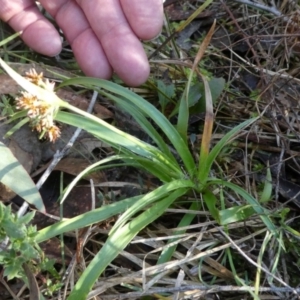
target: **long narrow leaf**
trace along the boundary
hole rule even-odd
[[[133,216],[140,211],[154,202],[155,202],[162,198],[165,198],[167,194],[177,189],[188,188],[186,189],[192,188],[194,187],[194,183],[192,181],[188,180],[176,180],[165,184],[151,192],[146,195],[138,201],[133,205],[127,209],[125,213],[118,219],[111,231],[113,233],[116,231],[124,224]]]
[[[26,118],[22,119],[15,125],[8,130],[5,135],[5,138],[7,138],[11,136],[13,134],[19,129],[27,123],[29,122],[29,118],[28,117],[24,117]]]
[[[6,44],[12,40],[18,37],[23,33],[21,32],[17,32],[7,38],[1,41],[0,42],[0,47],[4,46]]]
[[[166,179],[166,183],[172,179],[163,175],[165,174],[160,174],[160,172],[164,172],[164,167],[156,169],[157,166],[154,166],[154,168],[152,171],[153,164],[146,159],[138,157],[131,154],[129,155],[116,155],[108,157],[97,162],[91,165],[86,168],[75,177],[70,184],[65,190],[63,196],[59,202],[63,203],[71,191],[78,182],[84,177],[88,174],[96,170],[100,170],[112,167],[111,163],[118,160],[122,160],[125,162],[117,165],[113,167],[118,167],[123,165],[126,166],[131,166],[141,168],[145,168],[149,172],[153,171],[153,174],[162,180]]]
[[[153,126],[147,119],[140,109],[135,105],[133,105],[124,99],[110,95],[108,96],[121,108],[125,111],[129,113],[137,122],[141,127],[149,136],[155,143],[160,150],[172,160],[175,165],[178,164],[176,160],[172,154],[167,144],[163,139],[162,137]]]
[[[202,78],[205,89],[205,98],[206,108],[205,121],[202,140],[201,142],[199,162],[198,165],[198,177],[200,184],[205,185],[211,166],[208,160],[211,141],[212,132],[214,119],[213,108],[212,97],[209,85],[206,79],[203,75]]]
[[[129,165],[134,166],[140,169],[142,169],[146,172],[151,174],[164,183],[170,182],[170,181],[184,177],[183,175],[179,176],[178,175],[180,174],[176,174],[169,171],[171,170],[165,165],[161,164],[160,165],[159,167],[158,164],[153,164],[153,162],[147,159],[140,157],[135,156],[134,161],[134,163],[132,163],[132,158],[131,160],[130,158],[131,162],[127,160],[123,160]]]
[[[216,159],[218,155],[225,145],[233,140],[237,133],[246,127],[255,122],[258,118],[257,117],[245,121],[234,128],[226,134],[223,137],[214,147],[210,152],[205,162],[205,167],[203,170],[199,171],[199,181],[203,184],[205,184],[206,179],[207,179],[213,163]],[[201,166],[199,166],[200,170]]]
[[[255,198],[242,188],[230,182],[221,180],[219,179],[211,179],[207,181],[208,186],[209,185],[216,184],[225,186],[229,188],[233,191],[242,196],[252,207],[260,217],[270,231],[276,236],[277,236],[276,228],[275,226],[270,219],[268,213],[268,211],[261,206],[261,205]]]
[[[177,226],[178,230],[174,232],[174,235],[179,235],[185,233],[186,230],[182,230],[179,228],[189,226],[197,214],[191,214],[193,213],[188,214],[188,213],[183,216],[183,217]],[[169,261],[172,257],[176,249],[177,245],[172,245],[174,246],[167,247],[163,250],[157,262],[157,265],[165,263]],[[191,205],[188,210],[190,211],[195,210],[199,210],[199,203],[195,201],[191,204]],[[174,242],[179,239],[174,238],[170,240],[169,239],[168,244],[170,244]]]
[[[220,223],[220,224],[225,225],[236,222],[244,221],[250,217],[255,213],[255,211],[251,205],[246,205],[248,206],[235,206],[227,209],[221,210],[219,211]]]
[[[189,91],[188,86],[187,86],[184,91],[180,100],[179,111],[178,116],[177,129],[185,143],[188,144],[187,139],[188,130],[189,112],[189,108],[188,97]],[[190,76],[191,78],[192,74],[192,72]]]
[[[144,195],[139,195],[107,205],[101,207],[80,215],[70,219],[61,221],[45,228],[39,231],[36,237],[36,242],[39,243],[48,240],[53,237],[57,236],[63,233],[73,231],[90,225],[96,223],[106,220],[113,216],[117,215],[123,212],[134,203]]]
[[[100,89],[104,89],[116,95],[119,95],[127,101],[137,106],[140,110],[157,124],[157,125],[165,134],[178,153],[184,164],[189,175],[192,176],[195,172],[195,164],[192,156],[187,146],[182,138],[176,129],[163,114],[152,105],[144,99],[131,91],[111,82],[99,79],[93,78],[88,78],[82,77],[68,80],[64,82],[60,85],[61,87],[66,85],[79,84],[94,88],[98,87],[99,93],[101,93],[108,97],[111,95]]]
[[[120,160],[127,159],[129,158],[125,155],[114,155],[116,156],[111,156],[101,160],[89,166],[82,171],[76,176],[65,190],[64,193],[63,197],[60,200],[61,203],[63,203],[71,191],[80,180],[88,174],[97,169],[107,168],[109,166],[102,166],[108,163],[110,163],[116,160]]]
[[[208,189],[207,189],[203,191],[202,195],[205,202],[208,208],[210,213],[215,220],[216,221],[219,223],[220,223],[220,218],[219,211],[216,206],[217,200],[216,196]]]
[[[24,199],[27,203],[34,205],[40,212],[45,212],[44,204],[39,192],[31,178],[27,172],[24,168],[18,161],[9,149],[4,144],[0,142],[0,181],[14,192]]]
[[[269,201],[272,197],[273,186],[272,183],[272,176],[271,171],[269,165],[269,161],[268,164],[266,178],[264,184],[264,188],[259,200],[260,203],[265,203]]]
[[[188,82],[187,84],[180,103],[178,118],[177,128],[183,139],[187,143],[188,120],[189,118],[189,104],[188,98],[190,90],[190,87],[193,75],[197,68],[199,63],[203,56],[209,44],[215,29],[216,22],[215,20],[213,24],[200,46],[194,61],[191,72],[189,76]],[[205,98],[206,102],[207,114],[211,119],[211,115],[213,115],[212,108],[212,99],[209,87],[206,80],[203,75],[202,77],[204,81],[206,97]],[[206,117],[206,123],[207,123],[207,115]],[[205,1],[208,3],[210,1]],[[207,124],[204,125],[206,125],[207,128]]]
[[[162,163],[169,167],[170,171],[180,176],[181,170],[169,160],[169,158],[157,148],[146,143],[130,135],[99,119],[94,120],[95,116],[87,119],[85,116],[79,116],[67,112],[61,111],[57,113],[57,114],[55,119],[64,123],[81,128],[92,134],[96,137],[122,151],[122,147],[123,147],[133,152],[149,159],[153,161],[153,163],[158,163],[158,167]]]
[[[106,242],[90,263],[78,280],[68,299],[69,300],[85,300],[89,292],[98,278],[105,269],[142,229],[163,214],[164,212],[177,198],[186,193],[186,189],[178,189],[170,194],[169,196],[154,205],[149,209],[141,214],[123,227],[122,227],[108,238]]]
[[[183,22],[176,28],[176,32],[180,32],[188,25],[203,11],[214,1],[212,0],[207,0],[200,6],[194,11],[192,15],[191,15]]]

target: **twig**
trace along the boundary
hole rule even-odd
[[[232,50],[231,48],[227,47],[227,51],[228,49],[233,55],[239,59],[244,63],[249,66],[253,68],[256,72],[261,71],[263,71],[261,72],[270,76],[278,76],[278,78],[292,80],[298,83],[300,82],[300,79],[299,79],[288,74],[282,73],[285,71],[279,72],[281,71],[276,72],[267,69],[261,68],[255,65],[243,58]]]
[[[299,25],[290,18],[282,14],[280,10],[278,10],[273,0],[272,2],[273,6],[270,6],[260,3],[249,0],[233,0],[236,2],[243,4],[259,9],[263,10],[283,19],[283,20],[289,24],[292,24],[297,26]]]
[[[250,43],[249,38],[250,38],[248,34],[243,30],[242,29],[231,11],[226,4],[224,0],[220,0],[220,1],[223,6],[225,10],[229,15],[237,28],[241,33],[243,36],[245,40],[245,41],[249,47],[259,68],[259,72],[261,72],[262,67],[258,58],[258,55],[252,44]]]
[[[152,288],[145,292],[132,292],[124,294],[118,294],[118,299],[134,299],[138,297],[156,294],[172,293],[190,291],[202,291],[204,295],[215,293],[226,292],[247,292],[250,290],[254,292],[255,288],[250,286],[234,286],[230,285],[224,286],[217,285],[219,286],[199,285],[196,284],[192,285],[183,285],[179,287],[163,288]],[[279,292],[284,293],[291,292],[290,288],[284,287],[259,287],[259,293],[270,293]],[[119,283],[132,282],[132,278],[127,278],[121,277],[120,279],[116,278],[114,279],[116,280],[115,285],[119,282]],[[106,299],[116,299],[116,295],[102,295],[101,299],[105,300]],[[87,299],[91,299],[99,294],[95,290],[89,293]],[[295,291],[300,293],[300,288],[296,288]]]
[[[276,6],[268,6],[261,3],[256,2],[249,0],[233,0],[236,2],[240,3],[260,9],[271,13],[277,16],[282,17],[283,17],[283,14],[278,10]],[[288,20],[289,20],[286,16],[285,18]]]

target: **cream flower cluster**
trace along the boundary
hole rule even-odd
[[[51,142],[55,142],[60,136],[60,130],[55,124],[53,119],[57,110],[57,108],[46,102],[27,92],[21,92],[21,96],[16,98],[16,108],[20,110],[27,110],[27,116],[30,120],[30,124],[32,128],[45,135]],[[44,79],[43,73],[38,74],[34,69],[32,69],[26,73],[26,79],[39,86],[50,91],[54,91],[54,83],[50,83],[48,79]]]

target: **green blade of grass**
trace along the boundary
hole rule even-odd
[[[18,37],[23,33],[21,32],[17,32],[12,35],[1,41],[0,42],[0,47],[4,46],[6,44],[14,39]]]
[[[187,145],[188,122],[189,116],[189,105],[188,101],[191,83],[194,72],[197,70],[197,67],[205,52],[209,44],[215,29],[216,21],[214,21],[213,25],[205,37],[200,46],[194,61],[190,75],[180,103],[177,128],[182,137]],[[213,114],[212,99],[210,89],[206,79],[203,75],[202,78],[205,88],[206,113],[204,130],[201,148],[200,159],[201,161],[201,155],[205,154],[203,150],[203,144],[205,144],[205,139],[207,138],[210,145],[210,135],[209,131],[212,131],[208,127],[212,128],[213,118]],[[206,3],[208,6],[210,1],[206,1],[204,7]],[[205,132],[207,128],[209,132]]]
[[[147,119],[141,110],[135,105],[133,105],[125,100],[110,94],[107,94],[107,97],[109,97],[122,109],[130,114],[137,122],[141,127],[149,136],[156,144],[159,149],[172,160],[174,164],[178,164],[176,160],[172,154],[167,144],[163,139],[162,137]]]
[[[106,242],[101,249],[96,255],[80,277],[67,300],[85,300],[89,292],[98,278],[105,269],[142,229],[162,215],[164,212],[177,198],[186,193],[187,189],[179,189],[169,194],[169,196],[163,199],[144,212],[127,224],[120,228],[115,233],[110,235]]]
[[[260,197],[259,202],[261,203],[265,203],[269,201],[272,197],[272,192],[273,188],[272,181],[272,176],[270,168],[268,163],[267,173],[266,175],[266,179],[264,182],[264,186],[263,191]]]
[[[143,195],[139,195],[107,205],[101,207],[80,215],[70,219],[61,221],[38,231],[36,238],[36,242],[39,243],[48,240],[53,237],[57,236],[63,233],[73,231],[108,219],[125,211],[129,207],[134,204],[137,200],[144,196]]]
[[[199,164],[199,169],[198,178],[200,182],[200,183],[204,185],[207,179],[213,163],[216,159],[218,155],[225,145],[233,140],[237,133],[254,122],[259,118],[257,117],[247,120],[235,127],[226,134],[223,137],[214,147],[210,152],[205,161],[204,159],[203,159],[205,167],[204,167]]]
[[[243,221],[244,221],[250,217],[255,213],[255,211],[251,205],[248,205],[244,206],[237,206],[226,209],[220,210],[219,213],[219,220],[220,218],[219,224],[225,225],[236,222]]]
[[[263,257],[267,249],[267,247],[272,237],[272,236],[268,231],[265,233],[265,237],[260,247],[259,256],[258,254],[257,262],[258,266],[259,266],[256,271],[256,275],[255,284],[254,283],[255,290],[254,292],[257,297],[259,296],[259,288],[261,284],[261,275],[262,269],[261,271],[263,261]]]
[[[278,235],[277,230],[275,226],[272,222],[268,214],[268,211],[262,207],[260,203],[252,196],[246,191],[242,188],[230,182],[221,180],[219,179],[209,179],[207,182],[208,185],[215,185],[213,184],[222,185],[227,187],[230,189],[243,197],[252,207],[260,217],[267,227],[272,234],[277,237]]]
[[[27,114],[27,111],[23,111],[25,110],[17,112],[16,112],[11,116],[9,118],[5,123],[8,124],[18,119],[22,118],[26,118]],[[29,121],[29,118],[28,119]]]
[[[79,127],[94,135],[96,137],[112,146],[119,151],[122,151],[122,147],[126,148],[132,152],[152,160],[154,164],[157,164],[158,169],[160,165],[168,166],[171,173],[177,174],[177,176],[181,176],[182,172],[181,172],[180,168],[173,164],[173,162],[169,160],[169,158],[157,148],[146,143],[134,137],[95,117],[91,116],[87,118],[84,116],[80,116],[70,113],[61,111],[57,113],[57,114],[55,119],[64,123],[77,127]]]
[[[132,166],[141,168],[145,168],[149,172],[154,171],[152,173],[163,180],[165,179],[167,182],[171,180],[171,178],[167,176],[167,172],[162,165],[161,168],[157,168],[157,165],[153,165],[153,162],[149,161],[146,159],[136,156],[131,153],[130,155],[116,155],[108,157],[91,165],[86,168],[76,176],[65,190],[62,198],[61,198],[60,202],[63,203],[71,191],[80,180],[93,171],[111,167],[111,162],[118,160],[122,160],[125,162],[116,166]]]
[[[167,247],[163,250],[157,262],[157,265],[165,263],[169,261],[172,257],[176,249],[177,245],[172,245],[174,246]],[[185,214],[177,226],[178,228],[183,227],[189,226],[193,220],[195,218],[196,214]],[[189,208],[189,210],[198,210],[199,208],[199,203],[195,201],[196,202],[193,202]],[[180,230],[174,232],[174,235],[178,235],[182,234],[186,232],[186,230],[182,230],[178,229]],[[170,240],[169,239],[168,244],[170,244],[174,242],[179,239],[174,238]]]
[[[99,79],[93,78],[75,78],[66,81],[61,84],[60,87],[67,85],[83,85],[98,90],[102,94],[110,98],[110,94],[106,93],[102,89],[109,91],[115,95],[119,95],[123,101],[127,101],[133,105],[137,106],[144,114],[154,121],[157,125],[164,133],[178,153],[184,164],[189,175],[192,176],[195,172],[195,163],[187,145],[184,142],[184,141],[176,129],[162,113],[144,99],[131,91],[111,82]]]
[[[28,173],[24,168],[18,161],[9,149],[4,144],[0,142],[0,157],[1,155],[0,164],[0,181],[23,199],[30,204],[34,205],[40,212],[45,212],[45,207],[42,199],[39,192],[31,178]]]
[[[189,86],[188,84],[184,91],[180,101],[179,110],[178,116],[177,129],[182,138],[186,145],[187,143],[188,145],[187,140],[188,129],[189,111],[188,97],[189,91]],[[193,72],[192,71],[189,80],[190,81],[193,74]]]
[[[203,83],[205,88],[205,98],[206,108],[204,128],[202,136],[199,159],[198,168],[198,177],[200,184],[204,186],[210,171],[211,166],[209,163],[208,159],[210,152],[211,140],[213,125],[214,118],[212,98],[210,88],[206,79],[202,76]]]
[[[9,129],[6,133],[4,137],[7,138],[9,137],[22,127],[24,125],[29,122],[29,118],[27,117],[25,117],[25,118],[21,120],[15,125]]]
[[[216,221],[220,224],[220,218],[219,211],[216,206],[217,200],[216,196],[208,189],[205,189],[202,194],[202,195],[207,207],[208,207],[210,213],[215,220]]]
[[[170,170],[168,167],[161,164],[160,167],[159,167],[151,161],[150,160],[135,156],[134,161],[133,163],[131,157],[129,162],[129,160],[124,160],[127,165],[131,165],[137,167],[137,168],[145,170],[145,172],[151,173],[153,175],[158,179],[164,183],[169,182],[175,179],[182,177],[182,176],[178,177],[177,174],[171,173],[170,174]]]
[[[177,189],[180,189],[185,188],[189,189],[194,187],[194,183],[192,181],[188,180],[176,180],[165,184],[151,192],[147,194],[142,198],[126,210],[126,211],[116,222],[111,231],[111,234],[115,232],[133,216],[140,211],[154,202],[158,201],[160,198],[164,197],[171,192]]]

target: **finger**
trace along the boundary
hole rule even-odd
[[[82,8],[92,28],[99,39],[104,50],[111,65],[116,72],[126,84],[134,86],[139,85],[146,81],[149,75],[149,66],[147,58],[140,41],[132,30],[124,14],[121,6],[119,0],[106,0],[96,1],[76,0]]]
[[[112,74],[112,69],[98,39],[92,30],[82,10],[75,1],[61,0],[50,1],[48,0],[42,0],[41,3],[46,10],[55,18],[58,25],[63,31],[73,50],[74,55],[82,71],[88,76],[103,78],[110,78]]]
[[[141,39],[145,40],[149,40],[155,38],[161,31],[163,23],[163,0],[120,0],[121,5],[128,21],[131,27],[137,36]]]
[[[61,40],[59,34],[51,23],[43,17],[35,4],[35,1],[29,0],[5,0],[1,2],[0,17],[1,19],[6,22],[16,31],[23,31],[21,37],[26,44],[34,50],[45,55],[52,56],[57,55],[61,50]]]

